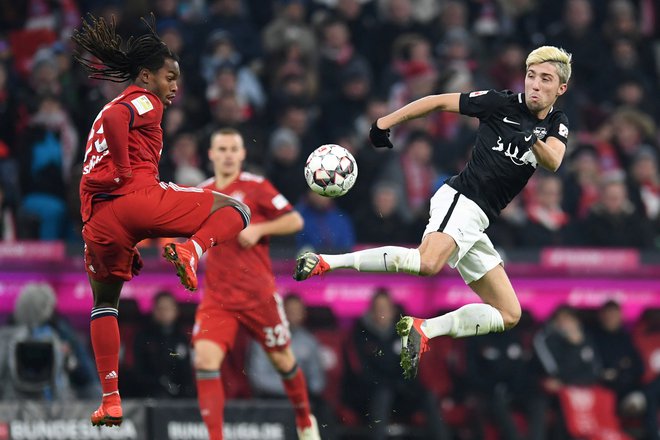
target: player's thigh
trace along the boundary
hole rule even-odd
[[[457,268],[465,281],[478,296],[486,303],[496,308],[502,315],[506,329],[512,327],[520,320],[521,308],[514,289],[502,264],[501,258],[486,235],[483,239],[476,243],[458,264]]]
[[[242,312],[239,318],[241,323],[262,346],[267,354],[271,352],[281,351],[290,345],[290,333],[289,324],[286,318],[281,298],[276,292],[261,304],[254,308]]]
[[[218,306],[202,303],[196,312],[195,323],[193,330],[192,341],[195,351],[195,368],[211,370],[219,369],[224,359],[226,354],[234,345],[239,325],[237,317],[235,313],[223,309]]]
[[[423,240],[420,247],[422,275],[432,275],[438,273],[447,262],[454,268],[457,263],[481,237],[488,224],[488,218],[478,205],[449,186],[445,184],[438,189],[431,199],[430,206],[429,219],[423,235]]]
[[[121,224],[111,208],[114,201],[105,201],[97,204],[90,219],[83,227],[82,234],[85,245],[84,250],[85,269],[91,279],[100,283],[113,284],[132,280],[132,264],[135,253],[134,247],[136,240]]]
[[[160,184],[144,188],[116,199],[113,204],[114,211],[126,229],[133,232],[140,238],[190,236],[197,230],[210,214],[214,201],[213,191],[192,187],[183,187],[173,184],[166,184],[162,182]]]
[[[424,236],[423,240],[419,248],[421,262],[420,275],[432,275],[437,274],[448,261],[452,255],[456,251],[457,245],[453,238],[448,234],[441,232],[431,232]]]

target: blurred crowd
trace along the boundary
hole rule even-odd
[[[568,91],[558,104],[569,116],[571,131],[566,159],[556,176],[539,171],[529,186],[490,228],[493,242],[502,248],[568,245],[656,248],[660,245],[660,172],[658,168],[660,111],[656,98],[660,84],[660,6],[654,0],[391,0],[25,0],[0,0],[0,227],[3,239],[80,240],[78,184],[86,134],[100,108],[127,85],[89,80],[72,60],[71,34],[87,11],[115,22],[120,35],[135,35],[145,31],[139,17],[154,11],[159,34],[181,59],[182,77],[174,105],[165,112],[161,180],[195,186],[210,174],[206,153],[210,131],[228,125],[239,129],[247,141],[249,171],[265,174],[316,226],[342,218],[341,230],[323,229],[324,236],[302,232],[297,245],[325,249],[342,249],[369,242],[417,242],[428,217],[428,199],[445,178],[460,170],[470,155],[478,120],[442,112],[407,124],[393,131],[395,151],[375,151],[365,138],[371,121],[425,94],[490,89],[522,91],[526,54],[541,44],[559,45],[573,54],[573,72]],[[308,154],[322,143],[338,143],[353,152],[360,168],[357,183],[348,195],[335,200],[322,200],[308,193],[301,170]]]
[[[525,312],[519,326],[504,333],[461,339],[442,337],[431,340],[431,349],[422,359],[418,376],[411,380],[403,379],[399,365],[400,343],[394,324],[404,311],[386,287],[376,288],[363,314],[355,319],[339,320],[328,306],[309,306],[293,291],[284,296],[283,304],[292,335],[292,348],[305,375],[313,410],[323,428],[323,439],[355,439],[418,438],[440,440],[564,440],[592,438],[659,440],[660,368],[657,361],[660,344],[660,317],[657,310],[648,310],[634,322],[625,323],[620,305],[610,300],[596,309],[575,309],[564,304],[542,322]],[[0,400],[67,401],[94,397],[100,390],[84,329],[73,327],[67,318],[57,313],[57,301],[53,289],[46,283],[29,283],[23,288],[10,319],[0,330]],[[194,399],[193,352],[189,343],[195,304],[178,302],[170,291],[156,293],[149,315],[142,314],[133,298],[119,301],[122,341],[120,364],[122,397],[166,399]],[[260,346],[242,329],[222,368],[222,378],[228,399],[286,399],[279,375]]]

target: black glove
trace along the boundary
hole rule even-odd
[[[377,148],[384,148],[386,147],[392,149],[393,145],[389,138],[390,133],[390,129],[385,130],[381,129],[377,126],[377,122],[374,122],[371,127],[369,134],[369,138],[372,145]]]
[[[509,139],[509,143],[519,148],[524,151],[529,149],[536,143],[537,137],[533,133],[529,132],[515,132],[513,136]]]

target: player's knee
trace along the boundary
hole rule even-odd
[[[270,352],[268,354],[273,365],[276,370],[281,373],[285,373],[291,371],[295,365],[296,361],[291,350],[283,349],[285,350],[281,350]]]
[[[507,330],[512,328],[516,326],[520,320],[522,312],[519,303],[517,303],[513,306],[511,306],[504,310],[500,310],[503,320],[505,329]]]
[[[445,263],[436,260],[426,259],[422,256],[420,264],[420,270],[419,275],[424,276],[433,276],[439,273]]]
[[[206,350],[202,347],[197,347],[196,345],[194,358],[193,365],[196,370],[219,370],[221,366],[224,356],[224,352],[216,353],[212,353]]]

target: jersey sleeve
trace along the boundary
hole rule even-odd
[[[482,119],[487,117],[497,108],[507,104],[508,100],[508,93],[491,90],[483,90],[481,91],[474,91],[467,93],[461,93],[459,100],[459,112],[464,115],[475,117]]]
[[[133,93],[120,103],[129,109],[131,114],[130,123],[130,128],[137,128],[153,124],[160,124],[163,112],[163,106],[159,99],[154,95],[150,93]]]
[[[262,211],[265,217],[270,220],[274,219],[293,210],[292,206],[289,202],[268,180],[263,180],[260,185],[257,200],[257,204]]]
[[[131,116],[129,111],[126,106],[118,105],[114,105],[107,109],[103,116],[103,134],[112,160],[120,177],[126,177],[132,174],[128,150],[128,134]]]
[[[552,116],[550,125],[547,137],[551,136],[556,138],[562,141],[566,145],[568,140],[569,128],[569,124],[567,116],[561,111],[555,111]]]

